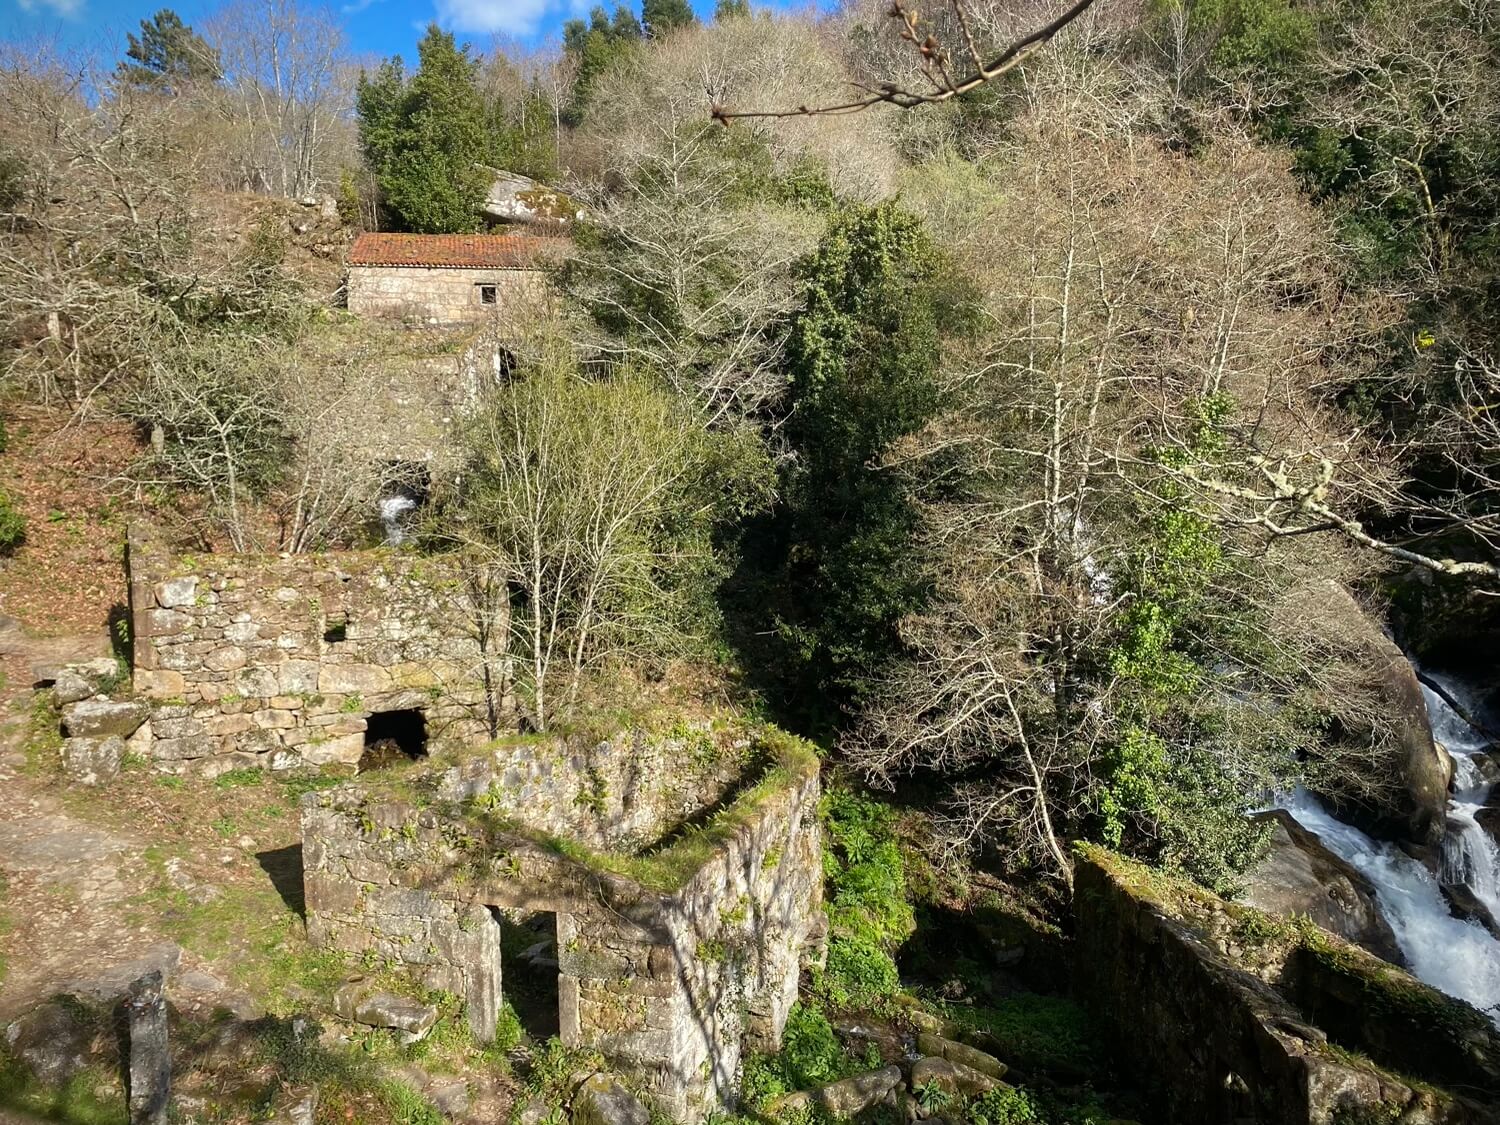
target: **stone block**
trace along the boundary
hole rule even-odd
[[[212,779],[234,770],[249,768],[260,768],[263,764],[261,756],[245,752],[235,751],[214,756],[203,761],[199,769],[202,776],[207,779]]]
[[[572,1118],[573,1125],[649,1125],[650,1113],[642,1103],[614,1077],[603,1073],[598,1073],[585,1080],[574,1095]]]
[[[947,1059],[929,1056],[918,1060],[912,1065],[911,1082],[913,1089],[930,1086],[940,1089],[952,1096],[979,1097],[1003,1084],[999,1080],[963,1064],[953,1062]]]
[[[94,786],[107,783],[118,775],[126,748],[125,741],[118,736],[112,735],[101,738],[77,737],[65,739],[62,749],[63,771],[73,781],[86,786]]]
[[[204,656],[204,666],[210,670],[224,672],[237,670],[245,667],[247,663],[247,655],[243,649],[234,645],[222,645],[216,647]]]
[[[1007,1066],[994,1056],[969,1045],[926,1031],[918,1033],[917,1048],[922,1054],[945,1059],[998,1079],[1003,1078],[1008,1070]]]
[[[319,672],[318,689],[323,694],[360,694],[375,693],[387,690],[391,687],[391,677],[386,669],[367,664],[336,664],[323,666]]]
[[[195,622],[191,615],[177,610],[165,609],[150,609],[143,614],[149,637],[161,637],[171,635],[182,635],[192,628]]]
[[[217,715],[207,721],[207,729],[210,733],[221,736],[238,734],[254,728],[254,720],[250,714],[241,713]]]
[[[319,665],[316,661],[291,659],[284,662],[277,669],[281,692],[290,695],[312,694],[318,692]]]
[[[149,716],[149,709],[145,701],[118,701],[87,699],[70,704],[62,710],[62,727],[67,735],[75,737],[101,737],[111,735],[126,737],[134,733]]]
[[[361,732],[330,738],[320,742],[308,742],[303,745],[301,753],[304,760],[313,765],[324,765],[340,763],[353,765],[358,763],[364,752],[364,740]]]
[[[292,728],[296,725],[296,718],[289,710],[278,710],[273,708],[261,710],[254,713],[253,718],[254,722],[259,728],[280,730]]]
[[[217,737],[205,734],[180,738],[154,738],[151,747],[151,756],[156,759],[166,761],[189,760],[215,755],[221,750],[221,743]]]
[[[151,670],[138,668],[134,671],[133,680],[134,690],[140,695],[153,699],[180,698],[186,695],[188,689],[186,677],[179,671],[168,669]]]
[[[351,913],[359,907],[359,886],[352,880],[317,871],[305,871],[303,878],[306,908],[310,912],[316,911],[338,913]]]
[[[128,1045],[128,1088],[131,1125],[167,1125],[170,1096],[170,1059],[168,1041],[168,1016],[162,973],[158,970],[147,974],[131,985],[126,1006]]]
[[[234,684],[239,694],[246,697],[267,698],[280,694],[280,687],[276,673],[272,669],[257,667],[248,667],[239,670],[234,677]]]
[[[167,579],[155,585],[153,593],[158,605],[169,609],[194,605],[197,599],[198,578],[193,576],[184,576]]]
[[[371,984],[361,977],[345,983],[334,994],[334,1010],[341,1018],[370,1026],[395,1030],[403,1043],[414,1043],[425,1037],[438,1017],[438,1008],[387,992],[370,991]]]
[[[228,624],[223,631],[224,639],[236,644],[243,644],[256,641],[260,638],[261,626],[253,621],[239,621]]]

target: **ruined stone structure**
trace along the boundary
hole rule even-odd
[[[796,993],[801,958],[820,933],[822,868],[817,810],[818,760],[807,746],[777,732],[732,725],[629,732],[601,741],[578,736],[510,739],[484,749],[444,754],[401,775],[306,796],[302,816],[308,932],[317,943],[398,967],[423,987],[447,990],[464,998],[473,1032],[491,1038],[505,986],[501,930],[527,916],[553,915],[556,1027],[565,1044],[597,1050],[614,1066],[642,1081],[666,1112],[693,1121],[732,1102],[742,1049],[774,1049]]]
[[[558,240],[529,234],[481,235],[422,235],[367,232],[358,236],[348,257],[347,307],[356,314],[405,320],[430,326],[482,321],[500,315],[507,307],[538,293],[545,282],[541,267]]]
[[[1234,1122],[1249,1125],[1336,1125],[1340,1122],[1419,1121],[1443,1125],[1500,1125],[1500,1034],[1485,1016],[1461,1000],[1445,996],[1374,956],[1327,934],[1282,922],[1098,849],[1088,848],[1075,871],[1075,988],[1120,1063],[1141,1079],[1166,1125]]]
[[[166,770],[200,770],[211,775],[246,766],[287,768],[301,764],[356,763],[371,741],[388,740],[410,755],[489,736],[492,701],[484,686],[487,662],[478,642],[461,573],[444,560],[379,550],[331,555],[263,556],[241,555],[173,557],[145,524],[131,528],[127,552],[135,691],[149,703],[149,720],[132,739],[132,747]]]

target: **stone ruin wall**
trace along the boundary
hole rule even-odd
[[[482,655],[469,618],[461,575],[445,560],[376,551],[290,556],[172,556],[147,527],[132,527],[127,553],[135,691],[150,703],[150,717],[138,744],[160,770],[217,773],[252,765],[276,769],[359,761],[370,714],[413,708],[424,713],[429,744],[461,743],[488,736]]]
[[[819,786],[815,764],[777,791],[761,795],[744,824],[674,891],[652,891],[628,879],[566,858],[524,836],[486,837],[458,804],[420,807],[408,801],[368,799],[355,785],[306,796],[303,809],[303,853],[309,936],[318,944],[399,967],[423,987],[448,990],[466,999],[471,1027],[482,1039],[492,1036],[504,988],[496,911],[556,912],[560,1037],[569,1045],[597,1050],[615,1066],[641,1080],[664,1110],[691,1122],[732,1103],[743,1049],[775,1049],[796,991],[806,948],[821,932],[822,861],[816,812]]]
[[[731,725],[718,729],[685,723],[665,733],[631,728],[604,739],[585,736],[510,736],[480,750],[461,754],[435,777],[436,797],[452,804],[483,797],[489,812],[593,849],[629,853],[651,845],[680,824],[729,797],[751,763],[754,747],[746,732]]]
[[[352,314],[444,324],[485,321],[517,301],[523,301],[541,291],[545,283],[542,271],[515,268],[473,269],[408,266],[350,266],[347,303]],[[493,306],[481,303],[477,286],[482,284],[497,286],[497,302]]]

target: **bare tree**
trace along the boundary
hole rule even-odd
[[[233,128],[231,144],[236,184],[255,191],[297,199],[334,187],[340,167],[354,161],[354,139],[349,117],[352,101],[342,25],[327,8],[302,6],[295,0],[239,0],[217,12],[205,25],[205,33],[218,50],[227,76],[220,100]]]
[[[1214,522],[1172,466],[1229,459],[1258,443],[1326,448],[1337,442],[1338,422],[1319,402],[1319,386],[1365,328],[1332,282],[1330,231],[1299,197],[1284,168],[1229,134],[1194,164],[1086,133],[1098,120],[1065,100],[1037,111],[996,183],[965,183],[969,206],[941,210],[944,235],[982,287],[989,343],[952,373],[956,410],[893,461],[961,453],[970,474],[969,488],[925,503],[925,550],[936,563],[937,605],[903,626],[910,649],[845,744],[851,759],[879,784],[913,771],[935,772],[952,787],[941,843],[956,851],[991,846],[1069,878],[1063,836],[1092,826],[1128,846],[1216,881],[1250,850],[1241,814],[1294,769],[1287,747],[1312,745],[1318,731],[1296,724],[1294,701],[1363,706],[1338,692],[1304,636],[1271,611],[1285,589],[1315,576],[1356,574],[1359,560],[1324,540],[1284,540],[1270,551],[1252,533]],[[1344,759],[1329,766],[1360,778],[1383,776]],[[945,195],[949,185],[934,178],[925,190]],[[934,167],[928,176],[970,175]]]

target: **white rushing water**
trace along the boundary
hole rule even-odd
[[[1283,806],[1332,851],[1364,874],[1375,888],[1378,905],[1414,975],[1434,987],[1486,1010],[1500,1004],[1500,944],[1479,924],[1454,918],[1436,878],[1420,863],[1391,844],[1376,841],[1358,829],[1336,819],[1311,795],[1298,791]]]
[[[1374,887],[1379,907],[1414,975],[1440,990],[1466,1000],[1500,1020],[1500,943],[1480,923],[1454,918],[1438,880],[1424,865],[1391,844],[1374,840],[1359,829],[1338,820],[1313,796],[1299,790],[1283,804],[1302,825],[1319,837],[1326,847],[1363,873]],[[1475,758],[1490,748],[1489,741],[1458,714],[1440,695],[1423,685],[1435,738],[1445,746],[1455,761],[1455,778],[1442,859],[1444,881],[1464,884],[1500,919],[1500,849],[1474,818],[1490,792]],[[1477,714],[1477,703],[1470,707],[1471,693],[1445,679],[1437,682],[1472,714]]]
[[[399,545],[405,538],[404,516],[417,506],[415,499],[403,493],[397,493],[381,499],[378,504],[379,515],[385,532],[385,544],[390,545]]]

